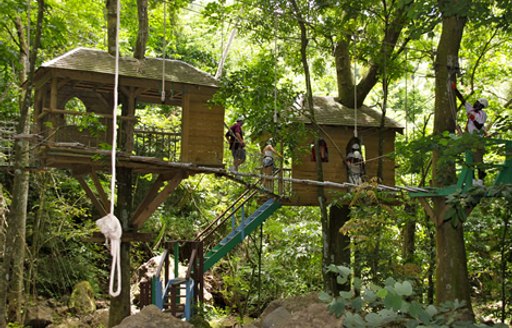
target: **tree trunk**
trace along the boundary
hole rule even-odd
[[[304,71],[306,87],[306,96],[308,107],[308,111],[313,124],[315,124],[315,118],[313,106],[313,98],[310,73],[307,55],[307,48],[308,44],[307,31],[300,9],[295,0],[292,0],[291,3],[297,19],[301,32],[301,59]],[[327,268],[330,263],[330,257],[328,232],[329,226],[327,208],[325,201],[326,199],[323,186],[317,186],[317,197],[319,202],[319,206],[321,214],[323,250],[322,261],[322,273],[324,284],[324,288],[329,292],[327,283],[329,279]],[[316,165],[317,181],[323,182],[323,171],[320,151],[319,138],[315,136],[315,149]]]
[[[415,236],[416,224],[415,220],[411,220],[406,223],[401,229],[402,243],[402,258],[404,259],[404,263],[414,263],[415,245]],[[411,218],[415,217],[417,209],[415,205],[409,204],[405,204],[405,208],[404,210]]]
[[[131,314],[130,281],[131,277],[130,270],[130,243],[121,243],[121,259],[121,292],[119,296],[111,299],[111,303],[109,317],[109,326],[112,327],[120,323],[123,319]],[[131,221],[133,213],[133,208],[132,204],[133,196],[132,170],[128,168],[119,168],[117,171],[117,194],[116,215],[120,222],[124,232],[132,230]],[[133,149],[133,126],[132,122],[121,122],[120,127],[119,139],[120,149],[130,153]],[[122,106],[122,115],[125,117],[133,117],[136,104],[135,96],[131,93],[128,95],[123,95],[121,100]]]
[[[350,267],[351,258],[350,243],[350,237],[344,234],[340,233],[340,230],[349,219],[350,209],[347,205],[339,206],[341,205],[334,205],[330,207],[328,235],[329,239],[328,243],[330,252],[330,263],[338,266],[342,265],[343,266]],[[335,274],[329,275],[327,284],[329,289],[334,295],[338,295],[340,291],[346,291],[350,290],[350,284],[342,285],[337,283]]]
[[[134,53],[134,57],[138,59],[143,59],[145,55],[147,38],[148,38],[148,15],[147,10],[148,4],[148,0],[137,0],[138,18],[138,31],[136,43]]]
[[[7,237],[5,247],[5,255],[0,274],[0,308],[0,326],[5,327],[8,320],[22,323],[23,288],[24,281],[23,277],[25,253],[25,233],[29,185],[29,171],[25,168],[29,167],[29,156],[30,146],[26,138],[18,138],[15,143],[14,148],[15,153],[14,178],[11,209],[7,217]],[[36,28],[32,49],[28,47],[29,42],[24,35],[25,31],[20,19],[16,20],[20,49],[20,61],[23,66],[20,76],[20,81],[26,80],[26,86],[20,102],[20,119],[17,131],[18,135],[27,135],[30,131],[30,115],[29,111],[32,101],[33,80],[38,51],[40,44],[45,4],[43,0],[38,0],[38,8]]]
[[[119,296],[111,299],[109,318],[109,328],[119,324],[123,319],[131,314],[130,281],[130,245],[127,241],[125,242],[121,243],[121,252],[120,256],[121,266],[121,292]],[[123,233],[130,230],[129,224],[132,213],[132,174],[131,169],[121,168],[118,169],[117,190],[117,197],[116,216],[120,221],[123,228]]]
[[[117,19],[117,0],[106,0],[107,20],[107,47],[109,55],[116,56],[116,41]]]
[[[398,9],[393,20],[389,15],[390,11],[387,12],[385,27],[384,28],[385,32],[381,42],[379,51],[375,54],[375,58],[367,58],[366,61],[372,63],[364,76],[357,85],[357,104],[355,104],[354,92],[355,84],[353,77],[351,59],[349,51],[349,47],[351,43],[357,48],[357,36],[354,36],[355,41],[351,40],[351,36],[345,36],[337,42],[334,51],[335,63],[337,76],[338,100],[341,104],[351,108],[358,108],[363,104],[366,97],[370,92],[378,81],[379,76],[382,74],[385,63],[377,58],[386,58],[391,61],[394,49],[395,49],[404,26],[408,22],[407,13],[413,1]],[[407,39],[404,44],[398,51],[403,51]]]
[[[434,203],[433,217],[436,228],[436,277],[435,287],[437,304],[447,301],[466,301],[468,310],[464,319],[474,319],[470,296],[470,286],[468,277],[466,253],[463,232],[463,227],[461,223],[455,226],[449,221],[444,221],[444,215],[447,208],[444,198],[435,198]],[[456,16],[444,16],[442,26],[442,32],[437,49],[435,91],[435,105],[434,134],[440,134],[445,131],[454,132],[456,123],[450,112],[449,97],[454,97],[447,89],[449,74],[449,65],[457,60],[466,19]],[[441,187],[455,183],[456,179],[455,168],[453,164],[449,166],[445,163],[441,168],[439,163],[440,157],[439,151],[434,151],[433,156],[433,182],[435,187]]]

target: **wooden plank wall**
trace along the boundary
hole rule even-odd
[[[219,106],[211,106],[208,102],[213,95],[213,91],[198,90],[194,91],[190,90],[184,97],[183,102],[182,127],[182,138],[181,161],[188,162],[200,165],[206,165],[219,166],[223,165],[224,139],[224,109]]]
[[[346,157],[346,146],[348,142],[353,135],[353,128],[336,126],[323,126],[324,132],[319,136],[326,141],[329,153],[329,162],[323,162],[324,181],[328,181],[340,183],[348,182],[346,166],[344,165],[343,160],[334,144],[335,143],[341,152],[342,156]],[[316,169],[316,164],[311,157],[311,149],[309,145],[313,143],[313,133],[311,136],[302,142],[303,146],[300,154],[296,154],[292,163],[292,177],[295,179],[302,179],[317,180]],[[366,169],[367,177],[370,178],[377,176],[378,136],[378,128],[359,128],[358,133],[363,145],[367,162]],[[302,185],[294,182],[293,186],[291,205],[318,205],[317,195],[317,188],[309,185]],[[395,171],[395,165],[393,159],[385,157],[384,162],[383,179],[382,183],[391,186],[395,183],[394,175]],[[388,154],[394,151],[395,130],[386,130],[384,133],[384,153]],[[328,201],[330,201],[343,190],[325,189]]]

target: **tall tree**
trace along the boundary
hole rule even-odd
[[[20,119],[17,130],[19,138],[15,142],[14,182],[12,194],[13,198],[10,211],[7,218],[7,235],[11,237],[6,239],[4,261],[1,269],[0,276],[5,278],[0,279],[0,326],[5,327],[7,321],[13,321],[21,323],[23,318],[24,278],[25,243],[29,181],[29,145],[27,137],[30,131],[30,109],[32,102],[33,81],[38,53],[41,39],[45,6],[44,0],[38,0],[37,18],[34,36],[32,41],[29,33],[31,28],[24,25],[21,17],[16,15],[14,23],[16,27],[18,39],[16,40],[19,47],[19,56],[21,67],[19,74],[20,81],[25,83],[25,88],[22,93],[20,104]]]
[[[147,38],[148,38],[148,0],[137,0],[138,20],[138,30],[134,53],[134,57],[138,59],[143,59],[145,55]]]
[[[467,269],[467,262],[462,223],[454,224],[445,220],[445,214],[448,208],[444,198],[434,198],[434,205],[432,215],[436,228],[436,280],[435,285],[436,303],[457,300],[466,302],[468,310],[466,315],[468,319],[473,319],[473,315],[470,294],[470,287]],[[454,133],[456,124],[450,110],[450,101],[454,101],[454,95],[447,90],[447,83],[450,79],[453,64],[457,62],[467,13],[461,10],[460,3],[466,3],[463,1],[439,0],[439,6],[443,16],[442,25],[442,30],[438,45],[436,58],[434,134],[439,135],[446,131]],[[433,184],[437,187],[447,186],[456,182],[455,164],[448,164],[440,160],[440,151],[433,151]],[[454,5],[459,5],[459,10],[453,10]]]
[[[436,18],[431,14],[433,5],[430,1],[420,2],[414,0],[402,1],[385,1],[348,2],[345,6],[332,7],[329,11],[336,13],[335,23],[328,23],[322,32],[327,38],[332,40],[332,49],[337,75],[338,101],[348,107],[360,107],[369,93],[378,82],[385,69],[393,63],[404,50],[406,46],[411,40],[419,37],[423,34],[431,31],[437,22]],[[354,81],[354,62],[359,62],[365,65],[364,73],[359,81]]]
[[[116,42],[117,18],[118,13],[117,12],[117,1],[121,0],[106,0],[107,22],[107,50],[110,55],[115,56],[116,52],[117,43]]]

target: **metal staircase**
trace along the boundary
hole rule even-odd
[[[246,217],[245,205],[257,195],[257,190],[248,189],[237,198],[226,210],[213,221],[198,235],[194,241],[173,241],[168,243],[156,273],[152,279],[150,287],[146,286],[147,294],[151,294],[151,302],[142,300],[143,305],[154,304],[163,310],[169,311],[175,316],[189,320],[192,314],[192,307],[194,303],[199,304],[203,302],[203,274],[238,245],[255,230],[281,206],[280,202],[276,199],[271,198],[262,203],[253,213]],[[174,267],[177,268],[179,262],[188,262],[188,268],[185,277],[179,277],[178,269],[174,269],[174,278],[171,278],[170,269],[170,252],[174,252]],[[141,285],[141,291],[145,288]]]
[[[253,214],[246,218],[242,218],[240,224],[215,246],[204,256],[204,262],[203,267],[206,272],[208,270],[242,241],[258,227],[271,215],[282,206],[276,199],[269,199],[258,208]]]

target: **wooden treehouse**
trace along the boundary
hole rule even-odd
[[[383,170],[382,185],[395,186],[395,162],[391,155],[394,151],[396,133],[402,133],[403,129],[398,123],[389,118],[385,117],[382,131],[380,131],[382,116],[379,112],[365,106],[359,108],[356,115],[353,108],[348,108],[335,101],[334,97],[314,97],[314,110],[315,120],[320,130],[307,119],[307,115],[301,115],[301,122],[306,124],[307,136],[301,140],[301,146],[294,156],[292,164],[292,178],[299,180],[317,180],[316,165],[312,147],[316,133],[325,143],[326,147],[322,160],[323,166],[324,181],[328,181],[342,184],[348,181],[346,165],[345,166],[346,147],[350,139],[354,136],[355,122],[357,118],[357,126],[358,136],[362,143],[364,156],[366,160],[366,178],[370,179],[377,176],[379,152],[379,141],[381,137],[384,141],[382,154]],[[290,201],[290,205],[318,205],[316,188],[306,184],[293,183]],[[327,187],[326,194],[328,203],[340,190]],[[307,112],[307,107],[304,103],[301,110]]]
[[[118,95],[120,107],[117,127],[113,125],[113,109],[115,82],[115,58],[104,51],[82,48],[78,48],[42,65],[36,72],[33,134],[39,136],[36,158],[41,166],[69,170],[82,186],[100,215],[106,215],[110,204],[98,173],[109,173],[113,128],[117,133],[116,166],[127,188],[123,193],[131,192],[130,180],[131,174],[153,174],[152,186],[137,204],[129,204],[131,200],[124,200],[133,208],[123,224],[123,243],[140,236],[130,236],[130,230],[135,233],[185,178],[198,173],[213,173],[227,176],[244,184],[242,179],[224,170],[224,108],[210,105],[210,101],[218,87],[218,80],[184,62],[175,60],[120,58]],[[190,317],[192,303],[202,302],[203,274],[254,231],[282,205],[317,205],[316,187],[299,181],[316,180],[315,166],[310,147],[317,129],[304,118],[307,134],[293,159],[291,171],[291,187],[286,189],[286,198],[271,196],[261,201],[261,187],[249,186],[237,199],[192,241],[169,242],[158,271],[151,282],[141,286],[142,305],[152,303],[179,316]],[[328,158],[323,159],[324,180],[340,184],[348,182],[343,152],[354,131],[354,111],[335,102],[332,97],[315,97],[315,115],[317,124],[321,127],[320,138],[325,141]],[[367,160],[377,158],[380,135],[384,141],[383,154],[393,153],[395,135],[403,129],[395,122],[386,118],[383,129],[379,129],[382,118],[379,113],[366,107],[358,108],[357,127]],[[383,157],[383,184],[394,185],[394,161],[389,157]],[[185,277],[172,276],[169,267],[171,252],[176,260],[189,264]],[[366,163],[368,177],[377,176],[377,161],[373,160]],[[167,123],[166,117],[148,120],[154,112],[161,114],[163,109],[167,109],[166,115],[174,118]],[[328,202],[341,189],[327,189]]]
[[[186,177],[198,172],[197,167],[223,167],[223,152],[224,108],[217,106],[212,106],[208,103],[217,89],[217,80],[205,73],[184,62],[175,60],[119,58],[119,101],[121,114],[118,118],[117,167],[129,169],[138,174],[154,173],[157,177],[153,186],[134,212],[129,225],[139,228],[165,198]],[[40,137],[37,157],[41,166],[69,169],[86,190],[100,214],[106,214],[108,200],[97,178],[97,172],[110,170],[110,149],[112,134],[113,95],[115,75],[115,58],[104,51],[82,48],[77,48],[44,64],[37,70],[35,78],[35,121],[32,131]],[[149,107],[143,105],[157,106],[166,105],[178,109],[178,124],[159,126],[159,122],[148,124],[141,120],[140,111]],[[84,180],[88,176],[92,179],[97,190],[93,192]]]

